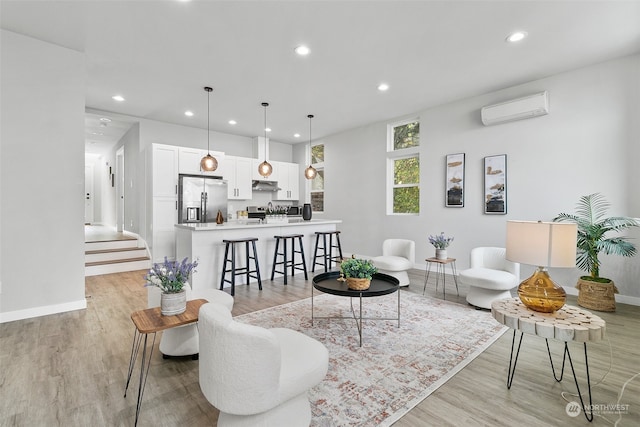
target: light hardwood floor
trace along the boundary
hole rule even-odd
[[[130,312],[147,307],[143,277],[144,271],[89,277],[85,280],[89,307],[84,310],[7,323],[0,325],[0,422],[2,426],[133,426],[138,377],[133,378],[127,397],[123,395],[133,333]],[[561,391],[574,391],[573,378],[569,369],[562,383],[556,383],[552,377],[544,340],[525,335],[513,387],[508,391],[505,384],[512,333],[508,330],[504,335],[460,372],[397,422],[394,426],[582,426],[589,425],[582,415],[572,419],[566,415]],[[198,382],[198,362],[187,358],[162,359],[156,344],[139,421],[139,426],[215,426],[218,414],[201,393]],[[611,369],[603,382],[593,387],[594,404],[614,404],[624,383],[640,370],[640,308],[619,304],[616,313],[597,313],[606,320],[613,357]],[[309,297],[311,283],[297,277],[285,287],[281,280],[263,282],[264,291],[258,291],[255,285],[237,287],[234,315],[241,314]],[[606,341],[588,346],[592,383],[597,383],[610,368],[610,344]],[[620,403],[630,406],[620,425],[627,426],[640,425],[640,377],[628,384]],[[578,344],[571,346],[580,381],[584,384],[584,357]],[[412,284],[406,292],[423,293],[423,274],[417,271],[411,276]],[[446,299],[465,304],[466,289],[460,289],[460,297],[455,297],[455,289],[449,281]],[[433,284],[429,284],[426,295],[442,299],[441,289],[436,295]],[[551,342],[556,359],[561,355],[561,343]],[[592,425],[610,425],[606,420],[596,417]],[[569,303],[575,305],[575,298],[569,296]]]

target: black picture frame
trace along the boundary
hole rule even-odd
[[[465,163],[465,153],[447,154],[446,157],[445,198],[445,207],[459,208],[464,207]]]
[[[484,194],[483,201],[485,214],[490,214],[503,215],[507,213],[507,157],[505,153],[500,155],[486,156],[483,162],[484,170]]]

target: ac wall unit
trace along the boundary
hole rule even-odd
[[[545,115],[549,113],[549,103],[547,90],[543,92],[520,98],[492,105],[486,106],[481,109],[481,115],[482,123],[487,126],[506,122],[525,119]]]

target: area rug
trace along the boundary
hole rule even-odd
[[[354,319],[317,319],[311,323],[311,298],[235,317],[239,321],[268,328],[283,327],[297,330],[322,342],[329,349],[329,369],[324,381],[310,391],[313,427],[372,426],[390,426],[469,363],[505,332],[507,328],[495,321],[489,312],[476,310],[471,307],[431,298],[401,290],[401,317],[399,329],[397,321],[385,320],[364,320],[362,348],[359,344],[358,332]],[[349,298],[323,294],[314,296],[314,316],[350,316]],[[397,294],[363,299],[364,317],[395,317],[397,312]]]

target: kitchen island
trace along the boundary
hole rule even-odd
[[[176,224],[176,260],[180,261],[186,257],[192,260],[196,259],[198,263],[196,270],[192,275],[191,283],[192,289],[203,289],[210,288],[219,289],[225,248],[223,240],[233,239],[258,238],[256,246],[263,287],[271,276],[275,246],[274,235],[302,234],[307,269],[311,273],[315,240],[315,232],[322,231],[335,231],[342,220],[327,220],[313,219],[308,221],[295,220],[290,222],[265,223],[254,221],[237,221],[227,222],[219,225],[214,223],[194,224]],[[244,246],[236,252],[236,260],[240,262],[239,266],[244,266]],[[246,283],[244,276],[236,276],[236,286]],[[283,277],[280,273],[274,277]],[[225,283],[225,287],[230,287],[229,283]],[[295,274],[302,274],[301,270]]]

